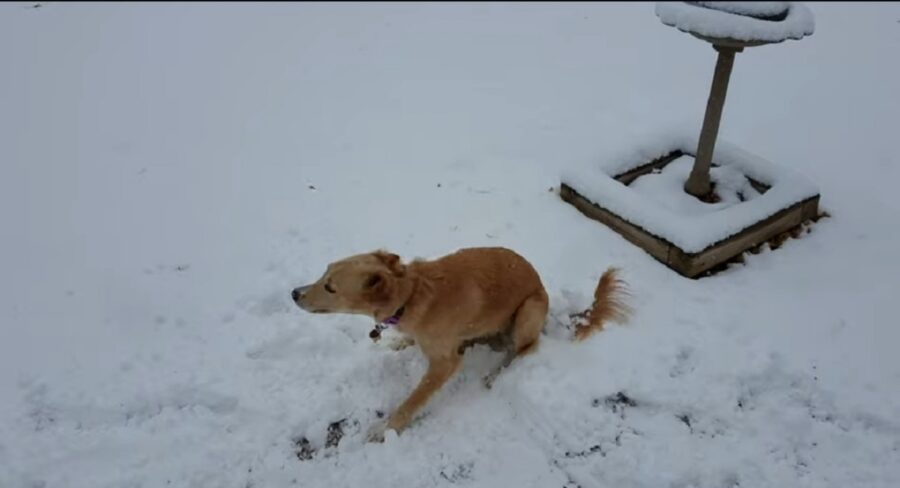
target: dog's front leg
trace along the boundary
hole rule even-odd
[[[429,366],[427,371],[416,388],[391,416],[387,427],[394,430],[398,433],[405,429],[414,416],[427,402],[431,396],[447,382],[457,369],[461,361],[461,357],[454,352],[438,358],[429,358]]]
[[[399,434],[406,428],[415,415],[427,402],[432,395],[451,377],[458,367],[461,361],[461,356],[454,350],[450,353],[436,357],[429,357],[429,364],[428,369],[413,392],[394,412],[387,423],[386,429],[392,429]],[[383,441],[383,431],[375,431],[370,436],[371,441]]]

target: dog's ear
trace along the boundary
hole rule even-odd
[[[405,270],[398,255],[381,250],[371,253],[377,258],[396,276],[402,276]]]
[[[397,255],[383,250],[378,250],[372,253],[372,254],[388,267],[392,268],[399,264],[401,258]]]
[[[377,271],[366,276],[363,282],[363,292],[366,297],[373,302],[379,303],[388,301],[390,299],[392,287],[389,281],[390,277],[385,271]]]

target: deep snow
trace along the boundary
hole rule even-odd
[[[830,219],[821,220],[810,234],[706,280],[683,279],[550,193],[564,167],[608,161],[609,150],[661,127],[699,127],[716,53],[706,44],[659,23],[652,4],[254,4],[49,4],[36,10],[21,4],[0,4],[0,223],[0,487],[21,487],[475,486],[892,487],[900,484],[900,381],[898,316],[900,209],[895,190],[900,171],[895,141],[900,108],[900,68],[891,60],[900,42],[900,5],[813,4],[817,34],[800,42],[754,48],[737,56],[721,131],[722,138],[809,176],[820,188]],[[382,445],[362,444],[365,429],[406,395],[425,367],[415,349],[394,352],[367,339],[371,323],[359,317],[305,315],[289,303],[289,289],[316,277],[330,260],[382,246],[411,258],[430,257],[474,245],[509,245],[535,263],[551,295],[554,314],[539,352],[508,369],[487,392],[479,379],[498,357],[485,349],[471,351],[460,374],[431,403],[409,432]],[[634,293],[635,316],[628,327],[612,327],[583,344],[570,343],[560,323],[588,304],[597,277],[608,265],[620,266]],[[300,462],[292,444],[300,436],[321,449],[330,423],[345,418],[347,434],[336,448]]]

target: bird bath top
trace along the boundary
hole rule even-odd
[[[798,40],[813,33],[815,27],[812,12],[805,6],[796,2],[657,2],[655,12],[664,25],[671,26],[718,46],[741,48],[781,42],[788,39]]]

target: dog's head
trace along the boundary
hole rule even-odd
[[[401,282],[405,274],[405,267],[400,261],[399,256],[382,251],[376,251],[371,253],[356,255],[329,264],[324,274],[314,283],[296,288],[291,293],[293,301],[305,311],[315,313],[341,313],[360,314],[375,317],[391,314],[401,288]]]

